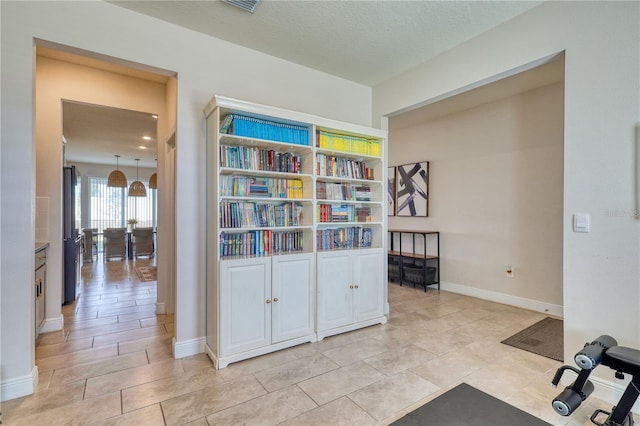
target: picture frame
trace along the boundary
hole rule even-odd
[[[396,175],[396,166],[391,166],[393,167],[388,167],[387,178],[387,212],[388,216],[396,216],[396,181],[395,183]]]
[[[429,207],[429,161],[423,161],[397,166],[396,174],[396,198],[395,207],[397,216],[414,217],[428,217]]]

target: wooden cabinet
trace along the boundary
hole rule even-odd
[[[219,351],[210,354],[214,357],[218,368],[224,368],[228,363],[266,353],[292,345],[316,340],[314,329],[315,304],[314,259],[311,253],[243,259],[225,260],[220,262],[220,304]]]
[[[272,344],[307,336],[312,336],[315,330],[315,285],[314,274],[315,270],[313,253],[276,256],[272,257],[272,301],[271,305],[272,311]]]
[[[271,258],[255,258],[254,259],[230,260],[221,262],[220,269],[221,288],[220,293],[220,358],[262,347],[271,343],[271,310],[269,305],[271,297]]]
[[[383,249],[386,245],[385,179],[386,167],[385,152],[387,132],[278,108],[217,96],[204,109],[207,125],[207,333],[206,351],[219,369],[233,362],[309,341],[328,335],[386,321],[383,311]],[[321,271],[315,268],[322,258]],[[319,296],[333,300],[321,302]],[[317,282],[323,282],[321,292]]]
[[[383,280],[382,253],[382,249],[361,249],[363,250],[321,252],[317,254],[318,271],[317,275],[318,297],[318,337],[321,338],[377,323],[386,322],[383,311],[384,284]]]

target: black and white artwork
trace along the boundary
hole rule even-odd
[[[396,178],[396,212],[397,216],[423,217],[428,217],[428,174],[429,162],[419,162],[410,164],[402,165],[397,167]]]
[[[395,214],[396,188],[395,175],[396,171],[396,167],[389,167],[387,177],[387,202],[388,216],[394,216]]]

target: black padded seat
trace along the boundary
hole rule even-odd
[[[610,348],[604,353],[603,364],[609,366],[614,369],[621,372],[631,374],[636,377],[640,377],[640,350],[629,348],[627,347],[615,346]]]

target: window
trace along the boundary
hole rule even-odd
[[[89,193],[88,223],[90,228],[97,228],[100,234],[105,228],[114,227],[126,227],[129,219],[137,219],[137,227],[157,227],[156,191],[148,189],[148,182],[140,179],[147,188],[147,197],[127,197],[127,188],[115,188],[107,187],[107,178],[99,177],[88,177]],[[133,180],[128,181],[129,185]]]

